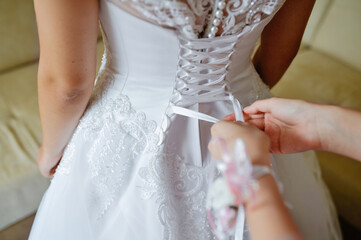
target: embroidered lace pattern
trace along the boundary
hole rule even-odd
[[[208,224],[206,217],[206,211],[205,206],[206,202],[206,192],[204,191],[206,182],[205,169],[191,165],[185,164],[184,160],[172,153],[174,151],[165,151],[170,153],[168,154],[164,153],[154,158],[150,161],[148,166],[141,168],[139,172],[140,176],[146,182],[142,188],[142,197],[146,200],[153,198],[159,204],[158,215],[161,223],[164,227],[163,234],[163,239],[214,239]]]
[[[227,35],[239,34],[248,26],[252,26],[273,13],[278,5],[279,0],[228,0],[226,7],[226,15],[222,25],[223,29],[222,36]]]
[[[89,108],[80,123],[79,128],[83,130],[84,134],[91,138],[97,139],[91,149],[88,158],[89,167],[94,186],[91,198],[93,207],[94,205],[99,211],[92,211],[97,214],[95,219],[101,219],[115,199],[119,199],[127,186],[127,182],[131,177],[134,164],[140,154],[147,152],[153,153],[157,153],[159,149],[158,143],[160,138],[156,132],[157,126],[156,121],[147,120],[145,113],[137,112],[131,107],[131,103],[129,99],[126,95],[120,94],[115,98],[103,98],[114,80],[114,76],[109,67],[111,60],[111,56],[106,38],[104,36],[105,48],[100,73],[97,80],[96,87]]]
[[[157,126],[155,122],[147,120],[145,114],[141,112],[137,112],[133,109],[127,96],[121,95],[114,99],[110,98],[95,102],[90,106],[78,125],[77,131],[75,136],[80,136],[86,139],[92,139],[94,141],[86,158],[88,162],[92,186],[90,196],[90,203],[89,208],[94,209],[89,213],[95,213],[94,219],[100,220],[114,201],[120,198],[132,174],[132,169],[139,155],[147,152],[156,153],[159,147],[158,144],[159,140],[158,136],[155,132]],[[66,175],[70,173],[75,147],[72,140],[66,150],[63,158],[57,170],[59,174]]]
[[[211,7],[211,0],[204,0],[198,1],[188,0],[185,2],[181,1],[167,0],[163,1],[153,0],[110,0],[117,4],[124,2],[128,3],[134,9],[145,18],[160,25],[179,29],[183,34],[191,38],[196,38],[204,30],[203,28],[208,18],[208,13],[210,13]]]
[[[185,36],[191,38],[198,38],[207,35],[206,29],[211,25],[210,23],[213,19],[212,14],[216,9],[217,0],[165,0],[161,1],[155,0],[110,0],[117,4],[127,3],[130,6],[145,18],[152,22],[165,26],[176,28]],[[243,32],[248,26],[252,26],[273,13],[286,0],[227,0],[224,15],[222,18],[222,29],[221,36],[239,34]]]
[[[256,78],[252,81],[253,85],[253,89],[249,94],[248,99],[250,103],[252,103],[256,101],[256,100],[265,99],[273,96],[270,94],[270,90],[268,86],[258,77],[259,78]]]
[[[95,139],[94,145],[90,149],[87,159],[89,164],[90,176],[92,180],[91,206],[96,207],[99,211],[91,211],[97,214],[96,218],[100,219],[115,199],[119,199],[126,187],[129,180],[133,174],[133,167],[140,154],[147,152],[155,153],[158,149],[158,136],[155,132],[157,126],[154,121],[148,121],[144,113],[138,112],[132,109],[128,97],[124,95],[120,95],[115,99],[106,99],[102,102],[95,103],[83,118],[79,127],[87,138]]]

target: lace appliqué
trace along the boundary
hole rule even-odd
[[[155,0],[111,0],[115,3],[126,2],[131,5],[132,8],[136,10],[141,14],[147,19],[160,25],[175,28],[179,30],[186,36],[190,38],[197,38],[202,31],[204,30],[203,26],[205,25],[207,19],[207,15],[211,9],[211,0],[204,0],[200,1],[188,0],[184,2],[180,1],[168,0],[161,1]]]
[[[158,214],[160,222],[164,226],[163,239],[171,240],[178,239],[214,239],[213,235],[208,225],[205,206],[206,202],[206,193],[204,189],[206,185],[206,178],[205,169],[198,167],[185,164],[183,159],[173,154],[161,154],[150,160],[149,165],[140,169],[139,174],[144,181],[144,185],[142,188],[142,197],[146,200],[153,198],[159,205]]]
[[[252,103],[258,100],[265,99],[272,97],[269,87],[258,77],[257,77],[252,80],[253,88],[253,90],[249,92],[248,99],[250,103]]]
[[[97,208],[97,211],[90,211],[96,214],[95,219],[101,219],[113,202],[121,197],[122,193],[128,185],[128,181],[131,177],[134,165],[140,154],[148,152],[157,153],[159,139],[155,131],[157,127],[156,122],[147,120],[145,114],[141,112],[137,112],[133,109],[127,96],[123,95],[119,95],[116,99],[108,98],[94,103],[88,110],[82,119],[79,125],[83,135],[87,139],[94,139],[94,143],[91,147],[87,159],[89,166],[90,176],[92,180],[90,209]]]
[[[166,0],[162,1],[154,0],[110,0],[117,4],[128,3],[134,9],[140,13],[145,18],[160,25],[175,28],[185,36],[192,39],[207,36],[209,30],[212,25],[211,22],[213,19],[211,13],[214,15],[217,8],[214,6],[219,2],[216,0],[187,0],[183,1],[179,0]],[[222,29],[221,36],[239,34],[249,27],[259,22],[276,11],[282,4],[285,0],[226,0],[225,14],[222,18]]]
[[[237,34],[242,33],[247,26],[251,26],[258,23],[265,18],[270,15],[276,10],[279,5],[278,0],[228,0],[226,7],[226,14],[222,22],[223,22],[222,26],[223,30],[221,36]]]

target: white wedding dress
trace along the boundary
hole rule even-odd
[[[38,210],[30,236],[31,240],[59,240],[168,239],[193,240],[214,239],[207,222],[205,208],[210,158],[207,147],[210,136],[210,123],[240,109],[238,102],[244,107],[250,104],[258,98],[270,97],[269,89],[264,85],[253,67],[250,56],[263,29],[282,5],[283,0],[228,0],[222,13],[217,12],[218,1],[212,0],[162,0],[100,0],[100,19],[106,48],[100,73],[89,105],[65,151],[64,155]],[[320,170],[314,157],[305,161],[302,154],[273,156],[273,167],[279,180],[284,185],[283,196],[291,206],[290,210],[305,239],[328,240],[341,238],[334,206],[320,177]],[[208,38],[212,24],[217,17],[222,20],[222,31],[220,36]],[[249,239],[247,228],[242,226],[238,231],[242,232],[243,239]]]

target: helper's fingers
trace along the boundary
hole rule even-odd
[[[265,123],[264,118],[256,118],[254,119],[250,119],[246,120],[246,122],[251,124],[255,126],[259,129],[263,131],[265,128]]]
[[[229,115],[228,115],[223,118],[223,120],[230,121],[236,121],[235,114],[234,113]]]
[[[235,122],[236,120],[235,114],[234,113],[229,115],[228,115],[223,118],[223,120]],[[243,113],[243,117],[245,121],[246,121],[251,118],[247,113],[243,112],[242,115]]]
[[[254,114],[271,112],[272,111],[272,107],[275,102],[279,100],[276,98],[271,98],[269,99],[259,100],[255,102],[251,105],[245,108],[244,109],[243,111],[248,114],[250,115]]]

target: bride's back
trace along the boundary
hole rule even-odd
[[[208,174],[211,159],[207,147],[210,137],[210,122],[214,122],[235,111],[240,117],[242,112],[241,106],[247,106],[258,98],[270,96],[269,91],[254,68],[250,56],[256,42],[265,27],[283,4],[284,0],[189,0],[185,1],[167,0],[162,1],[154,0],[100,0],[100,18],[105,46],[104,58],[93,97],[65,151],[51,186],[40,208],[31,239],[70,239],[76,237],[80,239],[188,239],[215,239],[206,218],[206,197],[209,183]],[[323,236],[316,239],[331,239],[333,223],[327,196],[302,158],[295,155],[295,161],[287,161],[275,156],[273,167],[285,187],[285,199],[294,205],[292,213],[304,236]],[[240,220],[237,233],[242,238],[243,226]],[[312,196],[312,202],[303,201],[303,196]],[[69,221],[63,221],[65,215]],[[245,219],[242,212],[240,219]],[[248,239],[246,231],[244,239]]]

